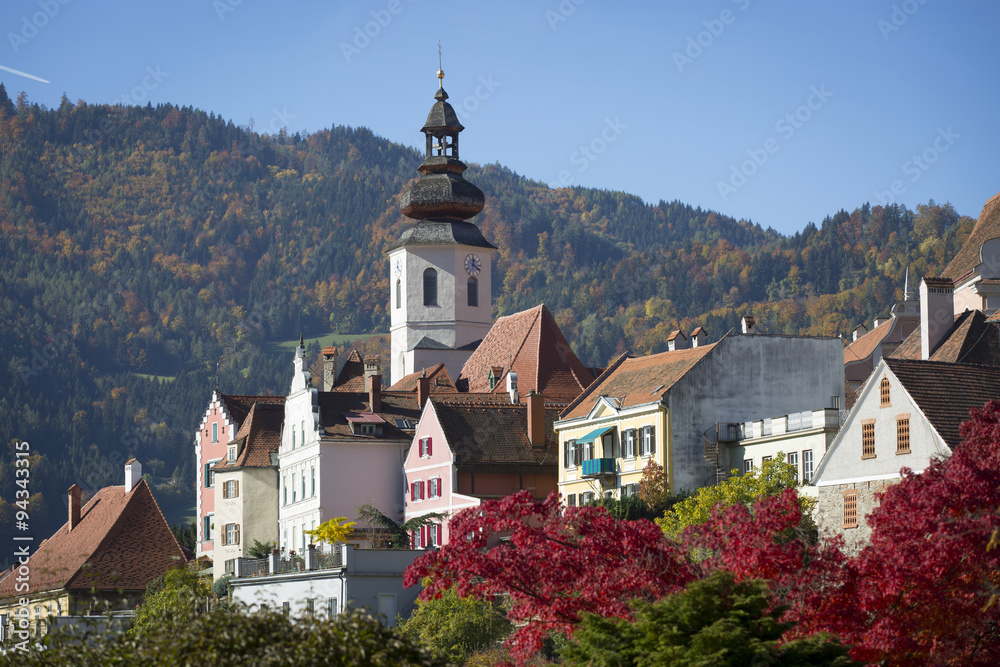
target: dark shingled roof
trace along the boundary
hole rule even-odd
[[[1000,399],[1000,369],[993,367],[940,362],[887,358],[885,362],[948,446],[953,449],[962,442],[958,431],[961,423],[967,420],[971,409],[982,407],[989,399]]]
[[[601,396],[617,399],[620,408],[646,404],[661,400],[678,381],[710,352],[719,343],[713,343],[699,347],[672,351],[641,357],[630,357],[623,355],[610,365],[608,370],[589,387],[586,392],[563,412],[562,419],[586,417]]]
[[[390,387],[388,391],[397,392],[417,392],[418,382],[422,374],[426,373],[429,383],[430,393],[453,393],[457,390],[443,362],[423,370],[412,373],[404,377]]]
[[[431,401],[448,442],[456,456],[456,466],[461,470],[463,466],[496,465],[526,465],[551,467],[551,472],[555,472],[558,461],[558,438],[552,426],[558,417],[558,408],[545,406],[545,442],[543,446],[533,447],[527,438],[527,413],[525,404],[508,405],[462,405],[432,397]]]
[[[248,467],[272,467],[271,454],[279,451],[285,406],[265,403],[255,403],[236,435],[228,444],[238,443],[239,452],[234,462],[223,459],[215,464],[214,469],[227,470]]]
[[[146,481],[141,479],[128,494],[123,486],[105,487],[96,493],[81,510],[80,523],[70,531],[67,522],[51,537],[40,545],[30,558],[29,586],[32,595],[47,591],[62,589],[83,592],[93,589],[104,590],[143,591],[149,582],[172,566],[185,563],[187,559],[160,510]],[[20,596],[24,594],[15,590],[16,579],[11,568],[0,576],[0,599]]]
[[[476,350],[464,365],[458,380],[469,392],[488,393],[506,393],[506,377],[512,370],[518,376],[518,391],[522,396],[533,390],[544,395],[547,403],[572,401],[595,380],[593,372],[582,364],[569,345],[550,312],[543,304],[532,309],[498,319]],[[491,368],[502,368],[502,373],[492,390],[488,382]]]
[[[480,229],[473,223],[462,221],[446,221],[422,220],[407,230],[401,235],[399,240],[388,248],[387,252],[399,247],[421,245],[464,245],[489,249],[497,249],[483,235]]]
[[[983,243],[994,238],[1000,238],[1000,195],[999,193],[986,202],[976,223],[968,239],[943,272],[942,276],[951,280],[956,281],[971,272],[980,262],[980,249]]]
[[[284,395],[277,396],[267,395],[226,395],[222,394],[218,396],[239,429],[249,413],[252,406],[256,403],[267,403],[279,405],[284,405],[285,399]]]
[[[955,318],[955,324],[944,340],[930,356],[931,361],[974,364],[979,365],[1000,366],[1000,330],[995,322],[989,321],[983,311],[964,311]],[[921,330],[919,325],[892,354],[890,358],[920,360],[922,355]]]
[[[418,403],[416,393],[404,393],[383,391],[381,397],[381,409],[377,414],[387,422],[383,427],[383,435],[354,435],[345,414],[350,413],[371,413],[368,392],[320,392],[318,396],[320,424],[323,434],[328,436],[375,439],[412,439],[412,433],[408,433],[396,425],[396,420],[411,420],[414,424],[419,420],[421,412]]]

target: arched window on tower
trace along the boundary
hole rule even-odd
[[[468,277],[468,306],[473,307],[478,307],[478,281],[476,277]]]
[[[396,307],[397,309],[401,308],[402,296],[401,283],[401,279],[397,279],[395,287],[396,301]]]
[[[438,306],[437,287],[437,271],[432,268],[427,268],[423,274],[423,304],[426,306]]]

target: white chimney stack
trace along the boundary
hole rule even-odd
[[[862,323],[857,326],[853,331],[852,342],[856,342],[859,338],[865,335],[868,331],[867,327]]]
[[[746,315],[741,318],[742,333],[747,334],[753,330],[755,326],[755,320],[754,316],[750,315]]]
[[[938,277],[926,277],[921,281],[920,292],[921,359],[927,360],[944,340],[954,323],[954,285],[952,280]]]
[[[518,378],[515,372],[508,372],[506,381],[507,387],[507,391],[509,394],[511,403],[516,405],[519,401],[517,383]]]
[[[133,457],[126,462],[125,467],[125,492],[128,493],[137,485],[142,475],[142,468],[141,464],[137,459]]]

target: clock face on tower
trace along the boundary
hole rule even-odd
[[[397,259],[394,267],[395,275],[397,278],[401,275],[402,271],[402,269],[401,260]]]
[[[482,270],[482,263],[480,258],[474,254],[470,254],[466,256],[464,264],[466,272],[471,276],[476,276]]]

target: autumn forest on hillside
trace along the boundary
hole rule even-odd
[[[190,520],[194,474],[193,435],[215,382],[226,393],[286,393],[291,357],[278,343],[335,333],[346,339],[388,331],[386,249],[409,223],[398,210],[398,196],[417,178],[418,151],[380,138],[367,129],[337,126],[305,135],[261,134],[200,110],[171,106],[121,107],[64,101],[51,110],[0,88],[0,218],[5,246],[0,265],[0,427],[11,439],[0,453],[0,469],[13,465],[12,438],[33,442],[31,512],[39,535],[49,534],[65,520],[65,489],[75,481],[88,492],[120,481],[124,459],[138,455],[172,524]],[[493,263],[494,317],[546,303],[584,364],[600,367],[622,351],[644,354],[665,350],[669,331],[704,326],[713,341],[752,312],[762,332],[848,336],[855,325],[886,313],[902,295],[904,270],[916,276],[934,274],[956,253],[975,220],[931,200],[914,210],[851,201],[818,223],[803,221],[802,232],[786,237],[757,222],[734,219],[675,201],[649,204],[630,194],[577,187],[554,189],[497,165],[471,165],[465,176],[486,193],[486,208],[475,220],[499,250]],[[1,472],[0,523],[9,527],[14,475]],[[377,351],[378,338],[363,343]]]

